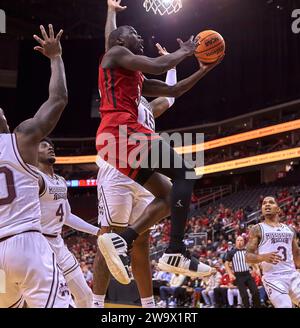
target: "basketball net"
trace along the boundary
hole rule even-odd
[[[182,7],[182,3],[181,0],[145,0],[143,5],[148,13],[151,9],[155,14],[159,13],[161,15],[177,13]]]

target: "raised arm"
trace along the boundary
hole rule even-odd
[[[160,97],[153,100],[150,104],[152,110],[154,118],[158,118],[160,116],[171,107],[172,107],[175,101],[175,97]],[[165,84],[172,86],[176,84],[177,82],[177,72],[176,68],[171,68],[167,73]],[[163,56],[169,54],[165,47],[163,47],[158,43],[157,42],[156,46],[158,50],[159,54]]]
[[[200,80],[211,70],[215,67],[221,62],[223,58],[221,58],[213,64],[205,65],[199,62],[200,67],[198,71],[191,75],[187,78],[178,82],[178,83],[172,86],[167,85],[166,83],[158,80],[152,79],[150,80],[144,79],[142,94],[146,96],[155,97],[165,96],[166,97],[175,97],[175,98],[179,97],[188,91]]]
[[[45,56],[49,58],[51,63],[51,75],[49,87],[49,95],[48,99],[40,108],[33,118],[27,120],[20,124],[14,131],[16,134],[21,153],[24,147],[33,145],[37,146],[40,141],[45,137],[50,134],[55,127],[63,111],[67,104],[68,99],[66,82],[65,71],[63,61],[61,56],[62,50],[60,43],[60,39],[63,32],[61,29],[55,38],[52,25],[50,23],[49,28],[49,37],[47,34],[43,26],[40,27],[43,38],[43,40],[34,34],[34,38],[39,42],[40,46],[37,46],[33,49],[40,52]]]
[[[254,225],[250,231],[249,240],[246,247],[246,261],[251,264],[257,264],[263,262],[267,262],[272,264],[276,264],[280,262],[281,261],[281,257],[276,254],[279,252],[274,252],[262,254],[257,254],[258,246],[262,237],[261,232],[261,231],[258,224]]]
[[[107,14],[106,24],[105,27],[105,52],[109,51],[108,50],[108,41],[110,33],[117,28],[116,18],[117,12],[125,11],[124,10],[128,7],[126,6],[120,6],[121,0],[107,0],[108,9]]]
[[[104,57],[102,63],[103,68],[110,68],[121,67],[128,70],[135,71],[140,71],[144,73],[147,73],[156,75],[160,75],[166,72],[170,69],[176,66],[187,57],[193,55],[198,42],[192,35],[188,41],[184,42],[179,39],[178,40],[180,47],[178,50],[172,53],[165,56],[154,58],[138,55],[133,54],[130,50],[123,46],[117,45],[112,47],[107,53]]]

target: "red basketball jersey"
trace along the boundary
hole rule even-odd
[[[132,71],[121,68],[109,69],[104,69],[100,63],[99,70],[99,90],[101,94],[101,101],[100,108],[101,122],[97,132],[96,145],[99,155],[118,169],[124,174],[133,178],[137,175],[139,168],[134,169],[129,164],[129,154],[138,149],[139,145],[130,143],[128,138],[132,135],[134,139],[138,134],[138,139],[145,141],[139,146],[149,148],[149,142],[160,137],[158,135],[138,122],[138,110],[144,77],[141,71]],[[110,161],[105,154],[100,154],[103,151],[107,151],[107,141],[113,139],[113,144],[109,143]],[[126,130],[122,127],[119,132],[119,126],[126,126]]]
[[[103,119],[108,114],[122,111],[123,112],[128,112],[134,116],[137,115],[137,108],[140,101],[142,86],[144,78],[143,74],[139,71],[130,71],[122,68],[110,69],[103,69],[100,64],[99,71],[99,87],[101,94],[101,100],[100,111]]]
[[[130,71],[122,68],[108,69],[103,69],[100,64],[99,71],[99,90],[101,94],[101,101],[100,108],[101,122],[98,133],[105,132],[110,132],[114,134],[116,133],[119,125],[125,125],[129,126],[137,124],[138,118],[138,106],[140,101],[142,86],[144,78],[143,74],[139,71]]]

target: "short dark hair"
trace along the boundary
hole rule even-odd
[[[55,147],[53,141],[50,139],[52,138],[46,137],[44,138],[39,142],[41,143],[42,142],[46,142],[50,144],[53,148]]]

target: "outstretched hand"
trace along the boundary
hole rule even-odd
[[[184,42],[180,39],[178,37],[177,41],[179,44],[181,49],[183,49],[187,52],[188,56],[189,56],[193,55],[199,42],[199,38],[194,38],[194,36],[192,36],[185,42]]]
[[[37,35],[33,35],[33,38],[41,45],[39,46],[34,47],[34,50],[38,51],[50,59],[52,59],[56,57],[61,56],[62,52],[62,48],[60,42],[61,37],[63,33],[63,29],[62,31],[61,29],[55,38],[53,27],[52,24],[49,24],[49,37],[43,25],[40,26],[41,33],[43,38],[38,37]]]
[[[163,47],[158,43],[156,43],[156,47],[158,51],[159,55],[163,56],[164,55],[168,55],[169,53],[165,47]]]
[[[119,12],[123,11],[127,9],[127,6],[121,6],[120,4],[122,0],[107,0],[107,4],[109,9],[115,11],[115,12]]]

